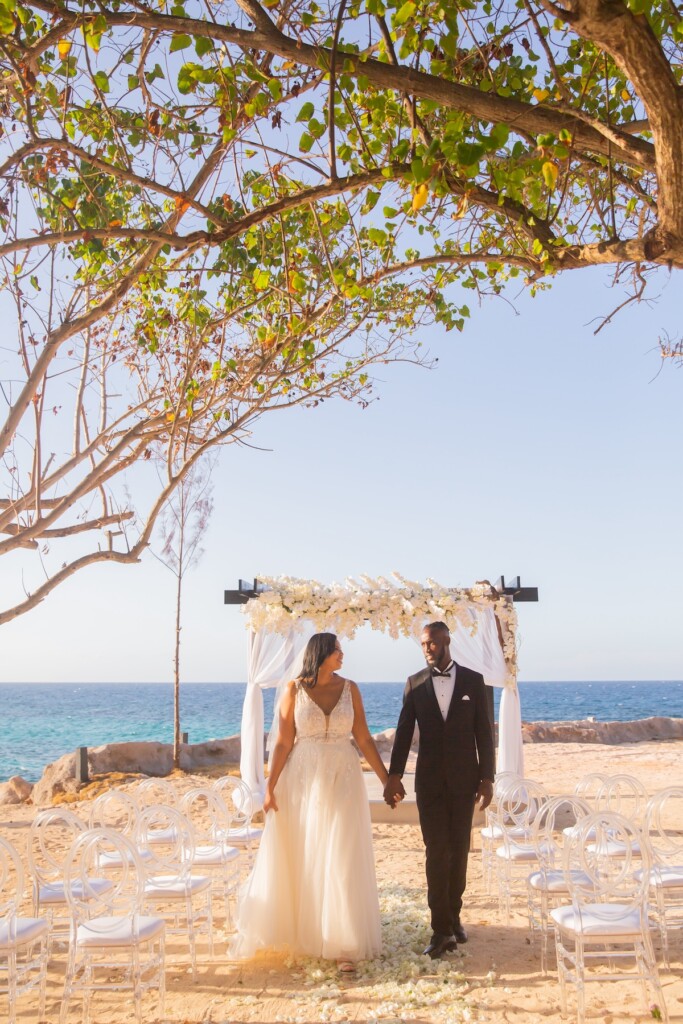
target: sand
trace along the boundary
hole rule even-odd
[[[419,954],[429,936],[424,877],[424,854],[418,827],[375,825],[373,835],[384,924],[385,958],[364,966],[353,979],[340,978],[333,964],[309,960],[292,963],[280,956],[266,955],[241,965],[227,961],[224,937],[218,940],[214,961],[201,960],[198,979],[193,982],[184,964],[168,965],[165,1021],[211,1024],[329,1021],[382,1021],[386,1024],[451,1024],[457,1021],[507,1022],[520,1024],[577,1019],[572,995],[566,1019],[560,1014],[559,989],[552,962],[547,978],[541,974],[538,946],[530,945],[525,907],[518,901],[508,927],[499,916],[496,898],[485,893],[482,879],[479,840],[475,834],[463,920],[471,936],[467,945],[446,960],[432,963]],[[682,780],[683,740],[607,746],[596,744],[537,744],[525,746],[526,775],[543,782],[552,793],[568,792],[580,776],[592,771],[634,773],[651,793]],[[635,981],[587,986],[587,1021],[615,1023],[653,1020]],[[660,976],[671,1021],[683,1022],[683,938],[680,933],[671,939],[671,971],[660,965]],[[134,1020],[130,1000],[124,995],[102,996],[93,1001],[93,1021],[104,1024]],[[22,850],[33,809],[29,807],[8,807],[3,809],[0,832]],[[57,1023],[65,960],[62,952],[50,966],[46,1020]],[[31,994],[20,998],[18,1021],[37,1022]],[[144,1020],[155,1020],[155,1003],[147,996]],[[81,1020],[81,1005],[76,1001],[68,1017],[69,1024]],[[86,806],[74,802],[69,808],[85,816]],[[171,955],[183,951],[170,944]],[[4,1019],[4,1006],[0,1000],[0,1019]]]

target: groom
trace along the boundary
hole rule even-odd
[[[466,875],[471,827],[475,800],[485,809],[493,797],[494,746],[483,677],[479,673],[455,664],[450,654],[450,633],[445,623],[435,622],[425,627],[421,636],[421,644],[428,667],[409,677],[405,688],[403,705],[396,731],[384,799],[392,808],[406,795],[401,779],[404,772],[416,721],[419,728],[419,745],[415,777],[416,800],[425,847],[428,902],[431,913],[432,937],[424,953],[435,959],[467,942],[467,935],[460,918]]]

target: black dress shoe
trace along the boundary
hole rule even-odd
[[[453,935],[445,936],[433,935],[429,945],[424,949],[423,954],[428,956],[432,959],[438,959],[446,952],[451,952],[457,949],[457,943]]]
[[[458,921],[453,928],[453,934],[458,943],[463,944],[467,942],[468,938],[467,933],[463,926]]]

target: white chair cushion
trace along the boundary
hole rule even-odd
[[[39,888],[39,900],[40,904],[61,904],[66,902],[65,886],[63,882],[47,884]],[[93,878],[89,880],[89,886],[95,895],[100,895],[110,890],[113,886],[112,882],[106,879]],[[83,900],[84,887],[82,881],[75,881],[71,887],[72,892],[76,899]]]
[[[6,920],[0,923],[0,950],[5,950],[33,942],[47,932],[49,928],[47,919],[18,917],[13,920],[11,931],[13,938],[9,939],[10,929]]]
[[[113,867],[120,867],[123,861],[119,853],[113,853],[105,852],[99,855],[98,865],[103,868]],[[148,850],[137,850],[138,855],[143,862],[149,861],[152,855]],[[127,853],[126,858],[127,863],[132,863],[132,858]]]
[[[263,832],[263,828],[255,826],[243,826],[236,828],[231,828],[228,833],[228,837],[231,844],[242,845],[259,841]]]
[[[551,870],[546,872],[536,871],[528,877],[528,884],[533,888],[539,891],[543,891],[555,893],[564,893],[568,892],[568,888],[564,872],[557,870]],[[587,887],[591,884],[590,879],[585,873],[578,871],[572,871],[572,878],[577,885]]]
[[[200,865],[215,865],[234,860],[239,857],[239,851],[232,846],[204,845],[200,845],[195,848],[193,863]]]
[[[104,948],[129,947],[134,944],[134,932],[132,919],[127,917],[101,917],[79,925],[77,929],[76,942],[78,946],[90,948]],[[164,921],[157,917],[138,915],[136,919],[137,928],[136,933],[138,941],[149,941],[164,931]]]
[[[624,856],[626,845],[620,841],[611,839],[606,842],[601,843],[598,850],[598,844],[594,843],[589,844],[587,848],[590,853],[597,853],[600,855],[613,856],[615,857]],[[637,857],[641,856],[640,846],[638,842],[634,840],[630,845],[631,854]]]
[[[502,859],[517,862],[534,862],[539,860],[539,854],[534,846],[525,844],[511,843],[508,848],[504,846],[496,848],[496,855]],[[542,852],[550,852],[546,850]]]
[[[572,906],[562,906],[551,910],[550,915],[555,922],[562,930],[595,938],[600,937],[601,941],[609,942],[612,938],[616,941],[640,935],[642,931],[641,923],[642,917],[640,910],[627,905],[615,904],[602,904],[582,906],[580,918]]]
[[[175,843],[178,838],[178,832],[176,828],[172,826],[164,829],[155,829],[149,832],[145,837],[145,841],[151,845],[157,845],[171,843]]]
[[[183,880],[174,880],[170,875],[166,878],[160,876],[146,883],[144,889],[145,895],[149,897],[166,897],[170,899],[179,899],[195,895],[211,887],[211,879],[205,876],[192,876]]]
[[[498,839],[502,839],[504,835],[504,830],[498,825],[486,826],[481,829],[481,834],[484,838],[493,840]],[[508,835],[512,838],[529,838],[531,834],[531,830],[521,827],[506,829]]]
[[[663,867],[655,867],[650,870],[650,882],[654,887],[669,888],[674,888],[683,887],[683,866],[665,866]],[[634,877],[638,880],[642,879],[644,870],[640,869],[634,873]]]
[[[578,823],[576,825],[564,827],[562,831],[564,836],[571,838],[575,833]],[[585,834],[585,839],[588,840],[595,839],[596,833],[595,827],[591,827]]]

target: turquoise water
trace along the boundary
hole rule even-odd
[[[78,746],[96,746],[111,742],[146,740],[169,742],[172,738],[173,701],[171,684],[0,684],[0,705],[3,723],[0,732],[0,781],[17,774],[36,782],[45,765]],[[593,716],[598,720],[633,720],[652,716],[683,717],[683,682],[647,681],[639,682],[537,682],[520,684],[523,720],[571,720]],[[244,684],[197,684],[185,684],[181,689],[181,728],[189,733],[190,743],[239,733]],[[372,733],[395,727],[401,705],[403,683],[361,683],[368,722]],[[266,729],[272,718],[273,690],[264,692]]]

